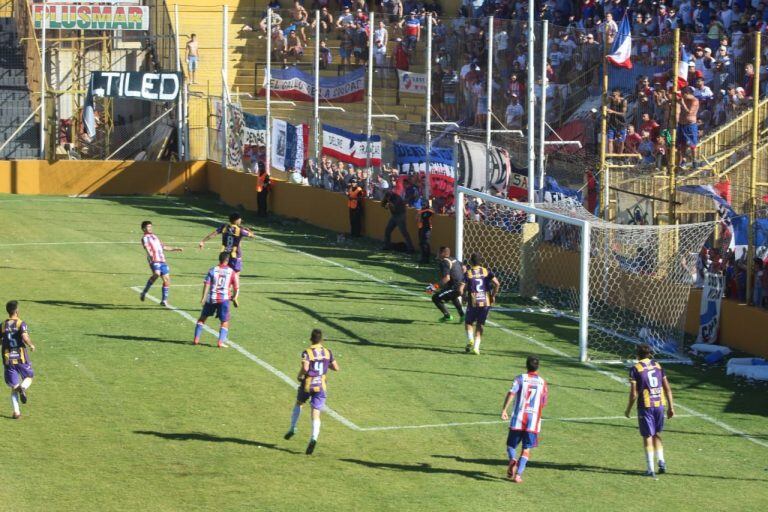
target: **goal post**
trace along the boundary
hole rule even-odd
[[[560,321],[551,324],[560,337],[578,345],[578,357],[581,361],[624,362],[634,358],[635,346],[642,342],[648,343],[659,360],[689,362],[685,352],[685,321],[689,295],[695,271],[695,260],[701,248],[714,230],[714,222],[682,225],[644,226],[614,224],[595,217],[574,200],[531,204],[511,201],[504,198],[458,186],[456,192],[456,258],[465,261],[476,251],[502,284],[497,309],[501,312],[532,312],[552,315],[578,323],[578,333],[564,334],[569,328]]]
[[[465,208],[465,196],[475,198],[487,203],[495,204],[517,210],[527,214],[540,217],[576,227],[580,232],[580,243],[582,250],[579,251],[579,308],[578,312],[579,332],[578,336],[579,358],[581,362],[587,362],[587,346],[589,319],[589,273],[590,251],[584,248],[590,248],[590,221],[570,217],[557,213],[547,211],[521,203],[514,202],[485,193],[458,186],[456,190],[456,197],[457,213]],[[464,215],[456,215],[456,256],[459,261],[464,261]]]

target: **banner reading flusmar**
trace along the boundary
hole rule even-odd
[[[39,3],[32,5],[34,25],[36,29],[41,29],[43,25],[43,9],[46,9],[46,28],[50,29],[75,30],[114,30],[141,31],[149,29],[149,7],[137,5],[116,5],[111,2],[103,2],[99,4],[83,1],[72,3],[54,3],[44,5]]]

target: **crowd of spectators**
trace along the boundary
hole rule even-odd
[[[752,296],[748,301],[746,296],[747,286],[747,262],[744,256],[737,258],[736,253],[731,249],[722,250],[711,248],[703,248],[700,252],[696,264],[696,286],[703,287],[706,272],[723,274],[724,278],[724,297],[742,302],[747,302],[755,306],[768,309],[768,254],[762,254],[762,257],[755,257],[753,261],[752,277],[753,281]]]

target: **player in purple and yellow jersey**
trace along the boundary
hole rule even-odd
[[[339,366],[332,353],[329,349],[323,346],[323,338],[322,331],[318,329],[312,329],[310,340],[311,346],[303,351],[300,371],[298,375],[299,385],[296,403],[292,412],[290,430],[283,436],[286,440],[290,439],[295,435],[297,423],[299,419],[303,405],[308,401],[310,401],[312,430],[311,438],[306,450],[306,455],[311,455],[315,448],[321,427],[320,416],[321,412],[325,405],[326,397],[326,376],[329,370],[339,371]]]
[[[27,401],[26,392],[32,382],[34,375],[27,349],[35,352],[35,347],[29,336],[27,324],[19,318],[18,301],[9,301],[6,305],[6,310],[9,316],[0,327],[1,344],[5,383],[11,388],[11,399],[13,410],[13,418],[18,420],[21,416],[19,401],[25,405]]]
[[[654,449],[658,464],[658,474],[666,473],[666,467],[661,436],[664,427],[665,417],[671,418],[675,415],[672,392],[664,371],[657,361],[651,360],[651,349],[648,344],[642,343],[638,347],[637,355],[639,360],[632,368],[629,375],[630,387],[630,393],[625,415],[630,417],[632,407],[637,399],[638,422],[646,453],[646,459],[647,467],[646,476],[655,477],[654,464]]]
[[[237,306],[237,299],[239,292],[239,276],[229,265],[229,253],[223,251],[219,256],[219,265],[211,268],[205,277],[201,301],[203,307],[196,325],[193,343],[198,346],[204,325],[208,317],[215,315],[221,323],[218,341],[218,348],[228,348],[226,343],[228,332],[230,313],[230,302]]]
[[[142,222],[141,227],[143,234],[141,241],[143,248],[145,249],[152,274],[148,280],[143,290],[140,295],[140,300],[144,301],[147,293],[159,276],[162,280],[162,296],[160,304],[166,307],[169,293],[170,279],[170,273],[165,255],[165,251],[172,252],[182,252],[183,248],[172,247],[164,245],[160,240],[153,232],[153,226],[151,221],[146,220]]]
[[[223,224],[215,230],[204,237],[199,244],[199,249],[203,249],[206,242],[217,235],[222,235],[222,252],[226,252],[230,254],[229,265],[234,271],[239,273],[242,269],[242,253],[241,242],[243,237],[254,238],[254,234],[248,229],[242,227],[242,217],[239,213],[234,213],[229,216],[229,224]]]
[[[522,476],[530,456],[530,450],[538,445],[538,435],[540,431],[542,410],[547,405],[548,395],[548,388],[544,379],[538,375],[539,359],[534,356],[529,356],[526,361],[527,373],[516,376],[504,402],[501,415],[503,420],[510,420],[510,425],[507,440],[507,452],[509,460],[507,477],[517,483],[522,483]],[[515,458],[518,444],[522,444],[522,451],[519,459]],[[514,398],[514,404],[511,419],[507,412]]]
[[[463,295],[466,289],[469,293],[469,300],[465,317],[465,328],[468,341],[464,351],[478,355],[483,331],[489,312],[500,287],[500,282],[491,271],[482,266],[481,256],[475,252],[470,258],[470,266],[464,275],[464,281],[459,288],[459,295]]]

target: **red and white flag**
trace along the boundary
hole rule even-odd
[[[681,45],[681,54],[678,66],[677,75],[678,90],[688,85],[688,76],[690,56],[686,51],[684,46]]]

